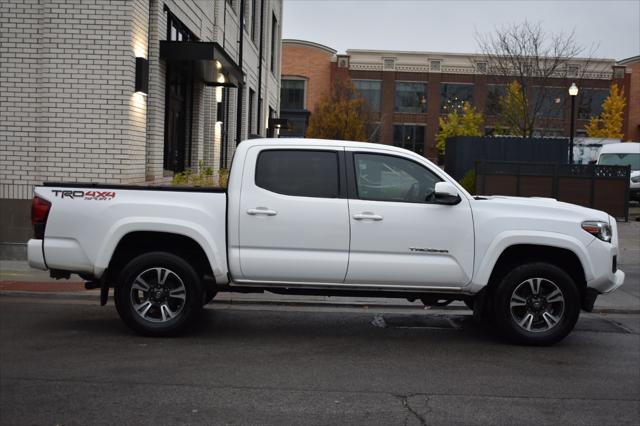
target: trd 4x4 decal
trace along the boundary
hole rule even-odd
[[[89,200],[110,200],[116,197],[116,192],[112,191],[93,191],[71,190],[51,190],[54,196],[62,198],[78,199]]]

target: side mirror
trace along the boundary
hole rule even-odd
[[[455,187],[451,183],[447,182],[437,182],[435,186],[435,203],[439,204],[448,205],[454,205],[460,203],[461,199]]]

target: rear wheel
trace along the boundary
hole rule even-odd
[[[576,285],[568,274],[556,266],[545,263],[531,263],[517,267],[507,274],[498,286],[494,294],[494,314],[497,324],[508,338],[517,343],[531,345],[551,345],[563,339],[574,327],[578,319],[580,308],[580,296]]]
[[[200,281],[194,269],[183,259],[173,254],[164,252],[153,252],[141,255],[130,261],[123,269],[114,296],[116,307],[121,319],[132,329],[141,334],[151,336],[162,336],[179,334],[197,314],[201,310],[203,297]]]

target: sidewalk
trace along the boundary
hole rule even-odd
[[[85,290],[83,281],[76,274],[68,280],[55,280],[49,277],[48,272],[31,269],[25,261],[0,260],[0,296],[28,296],[93,299],[98,300],[100,290]],[[598,297],[594,311],[604,313],[640,313],[640,222],[631,222],[627,223],[619,223],[620,247],[619,266],[626,274],[625,284],[612,294]],[[214,303],[226,304],[327,306],[342,307],[381,307],[419,309],[423,307],[420,301],[410,302],[404,299],[398,299],[355,297],[302,296],[278,295],[266,292],[253,294],[231,293],[221,293],[214,299]],[[447,308],[454,309],[467,309],[462,302],[454,302]]]

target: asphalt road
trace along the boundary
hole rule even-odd
[[[84,425],[95,424],[426,424],[639,424],[640,412],[640,315],[599,316],[583,315],[575,332],[555,347],[539,348],[511,346],[465,316],[439,316],[418,311],[377,313],[361,309],[345,311],[296,310],[292,308],[236,308],[217,306],[206,310],[200,324],[183,337],[168,339],[142,338],[132,334],[120,322],[112,305],[102,309],[91,302],[9,297],[0,297],[0,424]]]

